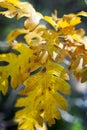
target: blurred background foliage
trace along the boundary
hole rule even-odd
[[[86,83],[82,84],[77,81],[73,78],[71,76],[71,80],[70,81],[72,93],[70,97],[66,97],[68,98],[69,105],[68,106],[68,112],[66,113],[62,112],[63,114],[62,119],[58,121],[56,119],[56,124],[55,124],[51,127],[48,126],[48,130],[87,130],[87,85]],[[33,5],[36,10],[40,12],[44,15],[50,15],[54,12],[55,8],[58,12],[58,17],[62,17],[65,14],[72,13],[76,13],[83,10],[86,11],[87,11],[87,6],[84,0],[21,0],[24,1],[28,1]],[[20,19],[22,20],[17,21],[16,18],[11,19],[5,18],[6,17],[0,15],[0,41],[5,41],[7,36],[9,32],[15,28],[21,27],[23,26],[23,22],[24,18]],[[87,35],[87,18],[83,18],[82,16],[82,22],[79,26],[79,27],[83,27],[85,30]],[[13,130],[13,128],[10,129]],[[16,128],[14,129],[16,130]],[[1,128],[0,130],[2,130]]]

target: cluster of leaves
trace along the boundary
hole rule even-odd
[[[25,106],[25,108],[17,112],[16,111],[15,120],[19,122],[18,129],[34,130],[37,125],[42,126],[43,122],[48,122],[49,126],[55,123],[55,119],[61,119],[60,109],[67,110],[67,101],[64,97],[65,94],[70,95],[70,87],[67,81],[69,77],[68,73],[72,71],[75,77],[83,82],[87,81],[87,76],[86,78],[87,70],[87,46],[86,44],[87,38],[83,29],[76,29],[75,25],[78,25],[81,21],[80,16],[87,16],[87,13],[83,11],[76,14],[65,15],[61,18],[58,18],[56,12],[51,17],[47,16],[44,16],[36,11],[30,3],[26,2],[21,2],[18,0],[13,1],[11,0],[0,0],[0,6],[6,9],[0,13],[0,14],[4,15],[9,18],[13,18],[13,17],[17,16],[17,20],[23,17],[26,17],[23,28],[19,28],[14,30],[8,35],[7,40],[10,51],[0,53],[0,89],[5,96],[8,90],[8,77],[11,76],[11,84],[14,89],[17,89],[19,85],[24,84],[25,88],[19,92],[22,95],[26,95],[26,97],[22,98],[17,101],[16,106],[17,107]],[[53,29],[49,29],[47,26],[40,23],[41,19],[45,21],[53,27]],[[67,69],[60,64],[66,62],[66,57],[70,59],[66,63],[69,63]],[[25,42],[21,42],[17,39],[21,34]]]

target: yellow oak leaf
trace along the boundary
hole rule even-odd
[[[26,33],[24,37],[26,41],[26,42],[30,47],[33,51],[34,49],[34,53],[37,57],[37,62],[38,60],[41,64],[45,64],[46,63],[48,59],[55,61],[58,61],[59,59],[58,55],[59,55],[60,52],[58,48],[55,44],[58,44],[59,43],[58,38],[58,34],[55,32],[51,30],[46,30],[46,27],[41,25],[40,25],[36,28],[31,33],[30,31],[27,35]]]
[[[55,16],[56,18],[55,20],[53,15],[52,17],[49,16],[44,16],[43,19],[53,26],[56,30],[60,30],[62,27],[62,29],[70,26],[74,26],[80,23],[81,23],[81,19],[80,16],[84,16],[87,17],[87,12],[83,11],[80,12],[76,14],[71,14],[65,15],[61,18],[57,18],[57,16]]]
[[[7,79],[10,74],[11,78],[11,83],[14,88],[17,88],[20,84],[24,84],[23,83],[30,74],[32,72],[36,70],[41,67],[41,64],[40,63],[36,61],[36,56],[32,53],[34,53],[32,49],[29,48],[29,46],[25,45],[22,43],[17,43],[13,45],[12,48],[20,53],[21,54],[17,55],[13,53],[9,52],[11,53],[5,54],[0,54],[0,60],[1,62],[5,61],[3,62],[8,63],[7,65],[3,66],[4,65],[0,66],[0,80],[2,85],[0,89],[4,92],[4,88],[6,84],[4,84],[2,83],[6,80],[7,83]]]
[[[28,18],[25,22],[24,24],[25,28],[32,30],[38,25],[40,20],[43,16],[41,13],[35,11],[35,10],[31,4],[27,2],[21,2],[18,0],[14,1],[8,0],[2,0],[0,1],[0,5],[3,9],[4,8],[8,9],[5,11],[1,11],[0,14],[4,15],[9,18],[12,18],[17,15],[17,19],[19,19],[23,17],[28,17]]]
[[[18,128],[18,130],[24,129],[29,130],[35,130],[35,126],[41,127],[43,122],[41,117],[39,116],[38,115],[37,111],[34,111],[34,109],[31,113],[28,109],[26,110],[24,109],[16,113],[15,120],[19,123]]]
[[[22,44],[23,43],[20,43],[14,46],[14,48],[18,50],[19,50],[20,54],[18,55],[17,55],[13,53],[4,54],[0,54],[0,61],[5,61],[9,63],[8,65],[4,66],[0,66],[0,80],[4,81],[5,80],[7,79],[10,74],[11,78],[11,82],[13,87],[16,88],[21,84],[22,84],[25,79],[29,76],[31,68],[30,67],[29,59],[31,56],[31,52],[30,52],[28,47],[27,46]],[[4,87],[3,88],[4,90]]]
[[[9,34],[7,37],[7,40],[10,47],[14,42],[14,39],[16,42],[16,38],[20,35],[25,34],[29,32],[29,30],[21,29],[16,29],[14,30],[10,33]]]
[[[78,17],[74,14],[70,14],[68,15],[64,15],[62,19],[61,17],[57,23],[57,28],[63,28],[71,26],[74,26],[80,23],[81,22],[80,17]]]
[[[56,22],[51,18],[53,17],[48,16],[44,16],[43,19],[53,26],[55,29],[56,27]]]
[[[79,12],[78,11],[77,16],[83,16],[87,17],[87,12],[83,11]]]
[[[60,119],[61,117],[61,115],[58,109],[58,107],[64,110],[68,109],[67,108],[67,102],[65,98],[60,94],[60,92],[64,94],[70,94],[70,88],[69,84],[64,80],[69,78],[67,78],[67,71],[62,71],[65,70],[65,69],[59,65],[57,66],[58,65],[54,63],[50,65],[50,63],[45,67],[47,68],[43,68],[39,73],[35,74],[32,75],[27,78],[24,83],[25,87],[25,90],[20,93],[23,94],[27,94],[27,96],[26,98],[22,98],[18,100],[16,106],[26,106],[23,112],[19,111],[16,116],[15,118],[17,119],[18,118],[22,119],[23,117],[22,118],[23,114],[28,120],[30,120],[30,116],[27,116],[30,114],[34,112],[35,111],[38,113],[37,118],[41,117],[43,121],[47,121],[49,125],[51,125],[55,122],[54,119]],[[25,124],[24,129],[26,126]],[[28,115],[25,114],[28,113]],[[26,123],[26,118],[25,121]],[[20,114],[20,116],[18,115]],[[20,113],[21,112],[21,115]]]

